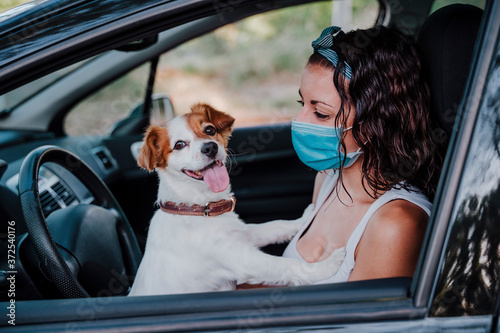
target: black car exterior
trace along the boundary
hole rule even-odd
[[[2,331],[34,332],[84,331],[163,332],[202,331],[301,332],[334,330],[341,331],[399,332],[409,330],[420,332],[449,331],[499,332],[500,236],[498,225],[500,218],[500,171],[494,168],[500,166],[500,2],[490,0],[486,5],[470,75],[451,138],[418,270],[413,279],[398,278],[295,288],[275,288],[217,293],[127,298],[123,296],[70,299],[38,299],[23,293],[24,275],[9,274],[7,252],[3,250],[1,267],[5,277],[2,287]],[[306,1],[184,1],[81,0],[77,1],[46,1],[23,13],[0,22],[0,95],[35,79],[71,64],[197,19],[212,16],[222,25],[256,13],[301,3]],[[0,156],[8,165],[0,181],[2,243],[8,248],[10,236],[9,223],[22,224],[19,203],[6,189],[6,178],[18,172],[24,156],[39,145],[54,144],[72,151],[77,143],[58,134],[20,131],[0,131]],[[419,18],[428,14],[432,1],[416,5],[411,1],[382,1],[379,21],[403,25],[416,32],[423,22],[406,20],[417,12]],[[139,136],[131,138],[109,138],[100,142],[117,155],[118,146],[136,140]],[[257,130],[243,129],[234,135],[235,146]],[[279,142],[268,150],[291,149],[290,144]],[[17,250],[24,236],[16,233]],[[199,30],[186,40],[207,31]],[[107,181],[111,181],[109,175],[99,173]],[[239,164],[256,162],[240,159]],[[285,138],[289,127],[281,132]],[[234,189],[238,197],[238,180]],[[3,110],[5,118],[11,110]],[[25,255],[18,251],[16,259]]]

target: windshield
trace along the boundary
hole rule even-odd
[[[59,70],[27,84],[11,91],[1,96],[0,97],[0,113],[9,113],[15,109],[19,105],[41,91],[61,78],[75,70],[93,58],[91,58]]]

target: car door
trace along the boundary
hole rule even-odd
[[[497,166],[500,161],[499,143],[500,139],[500,51],[498,18],[500,14],[500,7],[496,2],[485,8],[485,15],[489,15],[483,25],[478,43],[474,70],[468,83],[459,119],[455,125],[455,132],[452,137],[446,165],[448,172],[443,180],[439,211],[440,219],[449,219],[447,228],[439,229],[439,221],[434,230],[434,237],[446,232],[436,280],[431,282],[431,276],[425,263],[422,270],[427,274],[421,286],[417,287],[416,304],[427,304],[421,296],[428,281],[434,285],[428,315],[439,327],[459,327],[463,325],[478,325],[481,331],[493,332],[498,330],[498,317],[500,258],[500,235],[498,231],[498,223],[500,215],[500,174]]]
[[[470,84],[470,95],[449,151],[448,161],[432,215],[419,273],[413,280],[400,278],[295,288],[274,288],[259,290],[203,294],[144,297],[124,297],[62,300],[22,301],[16,303],[17,323],[16,331],[113,331],[188,331],[311,332],[334,330],[344,332],[364,331],[399,332],[404,330],[427,331],[467,331],[490,332],[494,327],[495,305],[498,301],[498,250],[498,233],[492,223],[499,215],[495,203],[495,185],[489,193],[480,193],[494,219],[488,221],[479,236],[489,235],[487,242],[489,251],[484,252],[469,248],[467,236],[461,243],[452,235],[473,232],[477,221],[482,221],[486,205],[482,210],[467,194],[477,195],[477,190],[491,183],[489,177],[482,178],[476,183],[466,179],[467,175],[478,175],[477,162],[487,168],[487,162],[498,161],[496,153],[499,141],[495,139],[498,81],[493,74],[498,67],[497,54],[499,5],[491,6],[487,13],[487,25],[484,29],[481,57],[476,61],[478,69]],[[274,132],[271,126],[250,129],[247,133],[244,129],[235,131],[233,149],[240,147],[241,156],[236,155],[237,162],[234,177],[243,174],[237,167],[250,168],[250,177],[259,182],[261,172],[268,172],[267,165],[284,166],[279,162],[272,162],[280,145],[286,151],[287,126],[276,130],[282,139],[265,144]],[[137,137],[129,136],[123,138],[110,138],[106,144],[114,155],[125,154]],[[457,270],[447,256],[460,247],[475,255],[474,260]],[[463,272],[474,277],[485,277],[480,284],[468,284],[456,274]],[[464,299],[442,291],[451,283],[452,291],[470,290]],[[478,305],[479,312],[466,317],[462,316],[471,304]],[[478,265],[483,266],[485,261],[492,264],[478,275],[474,268]],[[436,305],[450,308],[442,317]],[[472,233],[476,247],[485,244]],[[484,116],[482,121],[475,121],[479,110]],[[479,135],[485,125],[489,126],[485,136]],[[259,165],[259,158],[266,162],[255,168],[250,164]],[[474,215],[464,220],[465,214],[471,211]],[[480,304],[475,297],[477,292],[481,293]],[[238,179],[234,178],[235,190],[238,191]],[[482,99],[487,93],[492,95],[492,99]],[[10,304],[2,303],[2,308],[6,309]],[[285,153],[279,160],[287,160]],[[495,85],[485,86],[485,81]],[[462,230],[455,233],[455,226]],[[266,184],[258,184],[262,190]],[[248,195],[256,201],[257,196]],[[265,130],[259,137],[259,130]]]

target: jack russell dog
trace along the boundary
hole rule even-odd
[[[261,224],[245,224],[234,211],[235,201],[229,182],[229,177],[226,167],[228,141],[231,135],[234,118],[206,104],[195,104],[191,109],[191,113],[179,116],[168,122],[165,127],[153,125],[148,128],[138,158],[138,165],[150,171],[156,170],[159,178],[158,203],[160,208],[155,213],[150,224],[145,252],[129,295],[152,295],[234,290],[237,284],[293,285],[305,285],[326,279],[336,273],[345,255],[345,248],[337,249],[326,261],[311,263],[264,254],[259,248],[272,243],[289,241],[301,227],[313,210],[312,204],[307,208],[301,218],[293,221],[278,220]]]

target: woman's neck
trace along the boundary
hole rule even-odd
[[[375,191],[368,187],[364,188],[362,183],[363,175],[361,167],[362,167],[362,156],[360,156],[352,166],[342,169],[342,183],[338,182],[337,188],[339,197],[346,205],[357,204],[362,204],[374,202]],[[383,193],[378,193],[376,194],[380,195]]]

